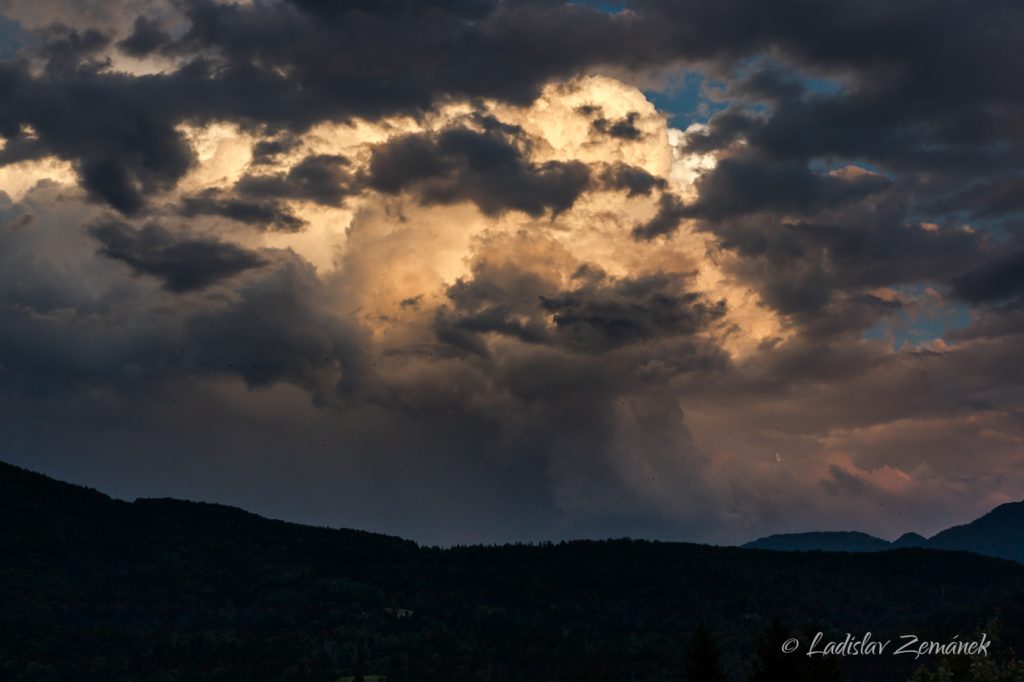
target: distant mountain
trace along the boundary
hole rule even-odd
[[[928,547],[928,539],[923,535],[913,532],[907,532],[891,543],[891,548],[924,548]]]
[[[861,532],[808,532],[806,533],[780,534],[773,535],[745,544],[743,548],[756,549],[769,549],[785,551],[806,551],[811,550],[857,552],[871,552],[892,548],[889,542]]]
[[[1024,565],[965,553],[924,550],[862,554],[759,552],[733,547],[624,540],[433,548],[398,538],[352,530],[318,528],[270,520],[231,507],[166,499],[121,501],[0,462],[0,678],[6,682],[204,680],[208,682],[370,680],[385,674],[389,682],[460,682],[464,680],[677,680],[683,643],[699,622],[716,635],[730,680],[744,680],[758,638],[776,616],[787,622],[795,636],[814,626],[840,638],[844,632],[905,633],[936,638],[955,632],[970,633],[998,613],[1006,642],[1024,651]],[[852,680],[905,680],[919,663],[908,657],[855,657],[840,662]]]
[[[859,532],[814,532],[772,535],[747,543],[741,547],[751,549],[767,549],[781,551],[811,551],[874,552],[893,549],[916,548],[968,551],[983,555],[1008,559],[1024,563],[1024,502],[1014,502],[1001,505],[973,522],[947,529],[930,538],[914,533],[907,533],[891,543],[882,539]]]
[[[928,547],[939,549],[954,549],[970,551],[980,554],[1010,559],[1024,563],[1024,502],[1015,502],[1001,505],[982,517],[968,524],[952,527],[937,534],[928,541]]]

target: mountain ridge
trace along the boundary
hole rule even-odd
[[[892,542],[856,531],[817,531],[798,533],[773,534],[739,546],[748,549],[787,551],[820,551],[873,552],[907,548],[914,548],[969,552],[1024,563],[1024,501],[1001,504],[973,521],[945,529],[928,538],[909,531]]]
[[[969,552],[1024,563],[1024,501],[1003,503],[975,520],[940,531],[929,538],[915,532],[907,532],[892,542],[860,531],[814,531],[772,534],[738,545],[742,549],[785,551],[868,552],[911,548]],[[244,509],[218,503],[163,497],[140,497],[130,501],[115,498],[93,488],[56,479],[0,460],[0,511],[4,505],[33,503],[25,493],[41,485],[51,485],[63,492],[60,497],[63,503],[104,502],[121,511],[133,508],[174,509],[187,514],[205,511],[227,517],[240,517],[293,527],[358,534],[394,540],[419,547],[415,541],[395,536],[354,529],[316,526],[269,518]]]

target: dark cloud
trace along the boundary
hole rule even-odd
[[[893,55],[891,63],[899,69],[882,74],[865,52],[864,64],[853,63],[836,72],[835,90],[817,91],[803,83],[807,75],[794,66],[789,72],[774,64],[736,80],[726,96],[741,101],[710,119],[707,132],[688,135],[688,144],[695,152],[722,149],[742,138],[752,153],[798,166],[807,162],[833,164],[837,159],[864,160],[891,177],[902,177],[908,190],[914,178],[913,201],[934,215],[969,210],[981,216],[994,209],[978,204],[978,192],[964,193],[964,188],[975,184],[979,174],[1017,175],[1024,159],[1021,131],[1012,121],[1021,112],[1022,101],[988,92],[989,103],[981,104],[971,95],[950,98],[948,88],[932,83],[925,92],[920,90],[923,83],[906,71],[920,55]],[[914,67],[931,72],[935,64],[914,63]],[[1007,200],[997,193],[991,197],[993,207]],[[937,71],[927,75],[928,80],[946,78]],[[753,106],[762,108],[758,114],[750,113]],[[812,62],[806,65],[813,70],[821,69]]]
[[[961,271],[980,260],[983,242],[979,235],[948,227],[929,229],[909,221],[900,202],[890,203],[862,204],[817,214],[811,219],[785,221],[760,214],[716,223],[706,228],[714,232],[722,245],[743,257],[734,266],[738,275],[756,285],[763,301],[780,312],[820,321],[821,316],[831,318],[837,330],[870,327],[871,315],[854,311],[849,305],[859,302],[882,314],[890,308],[865,295],[867,289],[920,282],[944,285],[950,272]],[[838,307],[832,307],[838,297],[846,303]]]
[[[265,265],[267,261],[258,254],[235,245],[203,237],[183,237],[156,224],[149,224],[138,230],[121,221],[109,221],[90,226],[89,232],[100,244],[100,253],[107,257],[124,262],[136,273],[158,278],[167,290],[180,293],[203,288],[247,270]]]
[[[586,285],[577,289],[541,298],[541,306],[551,315],[559,336],[570,347],[591,350],[602,350],[667,336],[686,336],[702,331],[726,313],[725,301],[709,302],[703,295],[685,290],[686,276],[679,273],[661,273],[656,275],[621,279],[597,285]]]
[[[608,23],[624,23],[590,8],[522,3],[472,2],[384,3],[379,6],[348,3],[327,9],[310,3],[281,2],[241,6],[194,0],[188,4],[187,14],[191,27],[174,47],[181,55],[214,50],[222,66],[217,78],[232,91],[234,84],[253,79],[286,102],[253,101],[250,115],[287,123],[364,116],[373,118],[389,113],[413,113],[429,108],[442,97],[490,97],[523,103],[530,101],[549,78],[571,73],[578,66],[597,59],[602,50],[598,38],[615,33]],[[571,29],[556,41],[549,40],[548,27]],[[289,74],[288,85],[266,77],[273,70]]]
[[[564,290],[538,273],[508,264],[500,265],[486,261],[476,265],[472,279],[460,280],[447,290],[454,309],[440,308],[434,325],[439,340],[480,356],[488,355],[482,335],[491,333],[515,338],[530,344],[549,345],[586,353],[600,353],[635,344],[674,337],[686,337],[705,331],[726,313],[725,301],[712,302],[701,294],[688,290],[689,275],[681,273],[662,273],[638,277],[613,278],[594,266],[582,265],[574,276],[575,288]]]
[[[340,206],[346,197],[356,192],[353,179],[348,169],[349,163],[348,159],[339,155],[308,155],[284,173],[269,175],[246,175],[239,179],[234,188],[241,194],[250,197],[260,197],[305,200],[328,206]]]
[[[583,105],[575,111],[592,119],[591,124],[592,131],[614,138],[629,141],[640,140],[643,136],[643,132],[636,126],[636,122],[639,117],[639,113],[634,111],[628,113],[620,119],[611,120],[603,116],[603,108],[592,105]]]
[[[610,166],[600,173],[599,178],[604,187],[620,190],[625,190],[630,197],[642,195],[648,195],[655,189],[664,189],[668,183],[662,178],[657,177],[638,167],[619,163]]]
[[[101,73],[93,66],[85,65],[45,79],[33,78],[26,63],[0,62],[0,89],[8,93],[0,107],[0,130],[15,137],[28,125],[34,132],[34,138],[23,142],[27,150],[22,156],[54,155],[72,162],[88,195],[129,215],[143,208],[146,196],[171,188],[193,164],[194,156],[189,144],[176,128],[175,106],[166,101],[163,92],[149,92],[157,81],[137,78],[121,73]]]
[[[684,211],[690,217],[715,220],[752,213],[767,212],[801,215],[811,214],[861,199],[868,195],[884,190],[891,183],[886,177],[875,174],[856,172],[850,175],[815,173],[802,163],[787,161],[772,161],[757,157],[745,156],[723,159],[696,182],[700,197]]]
[[[46,69],[49,76],[59,76],[66,71],[76,69],[83,60],[87,60],[104,48],[110,43],[110,37],[92,27],[81,31],[76,28],[56,24],[38,32],[43,41],[41,52],[46,61]]]
[[[471,312],[464,312],[454,315],[444,308],[439,309],[434,322],[434,330],[438,341],[464,353],[485,357],[491,356],[485,340],[481,335],[492,333],[515,338],[528,343],[540,343],[545,341],[548,336],[546,328],[540,320],[521,320],[510,305],[497,304],[481,308]]]
[[[728,270],[757,291],[762,302],[786,316],[813,339],[862,332],[901,310],[897,300],[882,300],[873,293],[874,288],[926,283],[943,287],[953,274],[978,265],[985,256],[985,237],[948,221],[925,224],[911,208],[917,187],[916,181],[903,182],[850,165],[832,170],[814,169],[804,160],[774,158],[751,149],[724,158],[694,181],[697,197],[686,203],[673,194],[663,193],[656,216],[632,230],[637,239],[646,240],[675,233],[683,220],[691,220],[697,229],[714,234],[720,246],[739,257],[728,264]]]
[[[685,142],[686,150],[693,153],[705,153],[718,150],[727,147],[737,140],[742,139],[752,131],[757,125],[757,119],[747,112],[741,109],[729,109],[715,115],[709,120],[706,129],[691,132],[686,135]]]
[[[135,19],[131,34],[117,44],[121,51],[131,56],[138,57],[143,57],[166,46],[171,42],[172,38],[159,21],[140,15]]]
[[[840,467],[832,464],[829,468],[830,478],[822,479],[822,485],[829,494],[834,495],[861,496],[869,491],[870,485],[863,479],[846,471]]]
[[[651,219],[644,223],[635,226],[632,231],[633,236],[639,240],[650,240],[660,236],[672,235],[679,228],[680,222],[689,215],[687,208],[679,197],[669,192],[664,192],[659,199],[657,212]]]
[[[291,212],[282,202],[274,200],[257,200],[240,198],[215,189],[208,189],[197,194],[183,197],[181,211],[182,215],[190,217],[201,215],[216,215],[269,230],[292,232],[303,229],[306,223]]]
[[[229,120],[254,128],[301,131],[318,122],[405,113],[418,115],[451,98],[491,98],[518,103],[530,102],[545,82],[610,67],[620,72],[660,69],[683,60],[700,62],[738,84],[734,96],[770,100],[770,111],[757,122],[731,111],[713,117],[709,134],[691,136],[690,144],[706,149],[733,141],[741,130],[748,130],[751,145],[770,156],[800,160],[829,156],[868,158],[893,170],[939,169],[959,175],[993,167],[1021,168],[1020,119],[1024,99],[1015,86],[1024,74],[1017,55],[1021,8],[1009,0],[988,3],[982,8],[957,0],[899,5],[819,3],[804,0],[771,9],[744,1],[709,7],[704,3],[636,0],[626,12],[610,13],[582,5],[524,2],[343,3],[329,8],[308,1],[236,4],[191,0],[183,4],[184,33],[167,46],[156,20],[139,17],[121,46],[141,53],[158,45],[179,60],[180,69],[138,77],[106,70],[88,60],[110,40],[105,34],[74,28],[42,51],[49,67],[38,77],[16,63],[6,63],[0,76],[7,102],[0,112],[0,131],[15,130],[23,122],[38,130],[40,148],[74,162],[89,193],[126,213],[141,209],[145,197],[173,185],[191,162],[190,152],[175,129],[178,123]],[[838,92],[817,92],[800,85],[802,71],[842,79]],[[634,139],[638,131],[631,116],[597,125],[608,134]],[[734,79],[757,55],[771,52],[779,64]],[[945,42],[925,37],[950,36]]]
[[[931,212],[942,214],[954,214],[958,212],[968,212],[975,218],[986,219],[1012,217],[1024,211],[1024,180],[1018,172],[972,184],[956,192],[951,196],[937,197],[928,208]]]
[[[996,258],[978,268],[956,277],[953,283],[953,293],[959,298],[974,303],[984,303],[1004,300],[1020,296],[1024,291],[1024,250],[1018,250],[1007,255]]]
[[[527,160],[519,148],[503,135],[492,132],[480,132],[464,127],[447,128],[437,134],[410,134],[377,146],[370,161],[367,185],[378,191],[392,194],[408,190],[414,191],[424,204],[446,204],[462,201],[472,201],[485,213],[492,215],[509,210],[519,210],[538,217],[548,210],[556,214],[571,208],[575,201],[590,185],[589,167],[579,162],[550,162],[534,164]]]
[[[275,138],[261,140],[254,145],[252,151],[252,163],[255,165],[265,164],[273,161],[281,154],[291,150],[297,146],[300,141],[298,137],[294,135],[285,135]]]
[[[445,292],[452,306],[439,308],[434,319],[434,331],[439,341],[460,351],[483,357],[489,356],[484,335],[491,333],[515,338],[533,344],[549,343],[551,339],[540,300],[543,295],[556,289],[557,285],[550,275],[513,262],[500,262],[484,259],[474,264],[472,277],[458,280]]]
[[[237,299],[228,308],[197,312],[185,322],[187,341],[184,346],[188,367],[195,372],[242,376],[248,386],[268,386],[280,382],[287,382],[309,390],[317,403],[329,403],[347,395],[356,395],[363,386],[368,369],[358,333],[352,324],[335,315],[321,303],[327,296],[322,283],[311,266],[297,258],[287,256],[261,277],[248,281],[236,291]]]
[[[295,164],[286,172],[267,174],[248,174],[241,177],[230,191],[211,188],[183,198],[181,210],[185,216],[217,215],[265,229],[279,231],[298,231],[305,227],[305,221],[296,216],[285,201],[308,201],[327,206],[341,206],[346,198],[361,191],[360,182],[349,172],[349,159],[339,155],[316,154],[307,156]],[[254,163],[258,165],[270,162],[274,157],[298,144],[292,137],[258,142],[254,154]]]
[[[81,244],[69,239],[68,226],[49,210],[31,229],[0,232],[2,272],[0,279],[0,324],[13,333],[0,341],[0,401],[9,398],[13,390],[23,400],[75,401],[74,395],[91,387],[108,387],[128,401],[151,398],[171,405],[167,386],[193,380],[240,380],[253,387],[282,383],[300,387],[318,403],[327,404],[359,391],[368,367],[358,326],[336,315],[332,294],[309,264],[289,251],[252,252],[236,245],[205,237],[190,237],[152,223],[140,229],[105,218],[79,234],[86,240]],[[108,259],[126,264],[139,278],[130,277]],[[151,277],[174,295],[171,299],[155,290]],[[24,259],[27,244],[35,244],[36,260]],[[82,211],[78,205],[66,216],[73,221]],[[94,239],[100,249],[81,248]],[[64,269],[53,266],[63,258]]]
[[[781,65],[769,62],[760,64],[750,73],[736,80],[730,88],[730,95],[737,97],[759,101],[768,100],[776,103],[797,101],[805,95],[807,90],[797,74],[786,71]],[[724,119],[716,122],[712,127],[723,126],[727,128],[743,124],[742,120],[735,117],[737,112],[727,110],[714,117]]]

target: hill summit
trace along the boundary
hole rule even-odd
[[[1013,560],[1024,564],[1024,502],[1014,502],[1001,505],[970,523],[949,528],[929,538],[913,532],[906,533],[892,542],[863,533],[846,531],[834,532],[810,532],[772,535],[744,544],[743,548],[785,551],[814,551],[873,552],[905,548],[922,548],[967,551],[983,555]]]

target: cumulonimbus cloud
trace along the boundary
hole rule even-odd
[[[380,497],[385,529],[446,541],[492,538],[503,521],[529,537],[621,529],[725,539],[790,527],[810,508],[839,525],[854,515],[887,531],[879,505],[904,505],[923,531],[956,521],[933,510],[956,504],[981,507],[1024,492],[1017,465],[1022,397],[1013,351],[1024,329],[1020,280],[1021,75],[1020,3],[789,4],[634,1],[613,12],[581,4],[520,2],[336,3],[295,0],[241,4],[205,1],[1,4],[12,49],[0,49],[0,325],[0,396],[19,447],[31,455],[52,451],[59,431],[36,426],[61,414],[64,429],[124,451],[132,439],[106,417],[128,407],[155,434],[185,430],[179,403],[202,404],[209,416],[185,440],[209,462],[243,457],[266,482],[282,471],[276,448],[294,447],[298,480],[345,480],[346,496],[316,518],[339,524]],[[640,88],[659,89],[681,71],[703,74],[702,111],[675,112],[700,121],[673,124]],[[456,538],[397,512],[408,497],[450,521]],[[487,526],[452,522],[468,499],[486,509]],[[967,462],[949,444],[981,448]],[[197,470],[217,468],[196,455]]]

